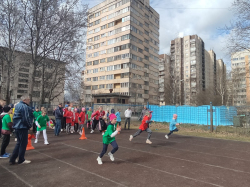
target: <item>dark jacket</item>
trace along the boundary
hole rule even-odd
[[[27,104],[22,101],[21,101],[15,106],[15,110],[13,118],[13,128],[16,129],[27,129],[27,130],[31,128],[33,124],[33,113],[31,107]]]
[[[61,107],[60,109],[59,105],[54,112],[55,118],[58,119],[62,119],[63,117],[63,111]]]

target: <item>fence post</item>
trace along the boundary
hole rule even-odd
[[[213,109],[212,102],[210,102],[210,131],[213,132]]]

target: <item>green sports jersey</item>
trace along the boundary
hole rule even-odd
[[[88,119],[89,120],[91,120],[91,116],[93,112],[91,111],[87,111]]]
[[[34,119],[34,123],[38,117],[39,116],[43,113],[40,111],[36,112],[38,111],[34,111],[33,113]]]
[[[42,128],[37,127],[37,131],[41,131],[46,129],[47,125],[47,121],[48,123],[50,121],[48,116],[47,115],[43,116],[42,115],[38,116],[38,118],[36,120],[41,127]]]
[[[2,129],[5,130],[9,130],[10,132],[10,128],[8,127],[8,123],[12,122],[11,121],[10,115],[8,114],[6,114],[2,119]]]
[[[105,133],[103,136],[103,142],[104,144],[108,144],[112,143],[115,139],[115,137],[111,137],[111,134],[116,131],[116,123],[115,125],[111,124],[109,124]]]

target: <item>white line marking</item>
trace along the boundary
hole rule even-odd
[[[48,157],[56,160],[63,163],[75,168],[76,168],[83,171],[96,176],[108,181],[112,182],[121,186],[127,187],[127,186],[112,180],[104,177],[102,176],[89,171],[81,168],[77,166],[71,164],[62,160],[52,157],[44,153],[42,153],[36,150],[34,150],[34,151],[44,155]],[[64,144],[63,142],[62,144]]]
[[[199,180],[185,176],[172,173],[162,170],[154,168],[140,164],[128,161],[121,159],[117,158],[115,159],[130,163],[143,167],[154,170],[165,173],[171,175],[187,179],[192,180],[194,181],[203,183],[208,184],[219,187],[223,187],[223,186],[211,183],[205,181]],[[63,143],[61,143],[67,146],[82,150],[89,152],[90,152],[94,153],[99,154],[99,153],[85,149],[78,147],[70,145]],[[107,156],[106,154],[105,156]]]
[[[209,164],[199,162],[185,159],[169,156],[162,155],[155,153],[153,153],[141,150],[130,148],[122,146],[119,146],[119,147],[135,151],[146,153],[159,156],[163,157],[170,158],[183,161],[194,163],[207,166],[212,167],[221,168],[219,169],[231,170],[231,171],[243,173],[250,174],[250,172],[247,172],[239,170],[228,168],[220,166]],[[101,143],[100,141],[88,140],[90,141],[97,142],[97,143]]]
[[[231,157],[227,156],[219,155],[212,154],[203,152],[193,151],[185,149],[175,148],[167,146],[157,145],[154,146],[169,148],[167,149],[172,149],[177,150],[189,152],[202,154],[215,156],[218,157],[222,157],[231,159],[243,161],[248,162],[250,162],[250,160],[243,159]],[[138,138],[144,138],[142,137],[135,137]],[[166,140],[166,144],[167,142],[169,140]],[[152,137],[151,139],[153,139]],[[163,139],[162,141],[164,141]]]
[[[6,170],[13,175],[18,179],[28,186],[30,187],[34,187],[31,185],[23,179],[17,175],[17,174],[5,167],[6,166],[1,165],[1,167],[2,167]]]

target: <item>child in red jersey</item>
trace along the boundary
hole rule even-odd
[[[76,108],[73,110],[76,111],[72,114],[74,114],[74,132],[79,132],[79,116],[78,109]]]
[[[79,116],[79,125],[80,123],[79,131],[78,131],[81,136],[82,134],[82,128],[84,128],[84,127],[86,116],[85,108],[82,108],[82,110]]]
[[[150,111],[151,112],[146,112],[146,113],[143,119],[138,131],[133,135],[130,135],[129,141],[130,140],[131,142],[133,138],[141,134],[141,132],[145,131],[148,132],[148,137],[146,141],[146,143],[151,144],[153,143],[150,140],[150,139],[152,132],[150,128],[149,130],[149,125],[152,121],[151,120],[152,116],[152,112]]]
[[[70,129],[72,124],[73,116],[73,112],[71,111],[71,107],[68,107],[68,110],[65,110],[64,117],[66,117],[66,133],[69,134],[70,133]]]

